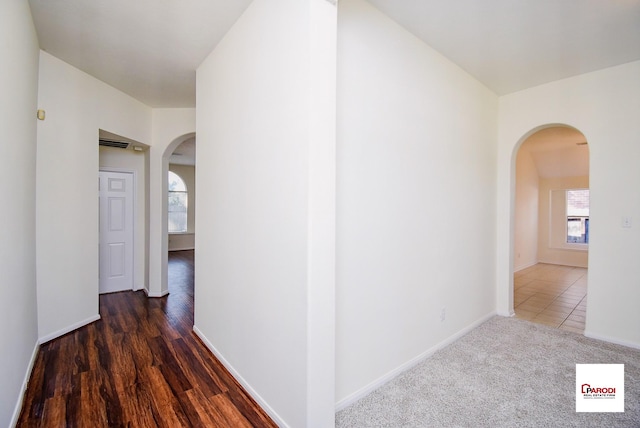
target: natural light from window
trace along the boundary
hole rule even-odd
[[[567,204],[566,208],[567,224],[567,243],[588,244],[589,240],[589,189],[576,189],[574,190],[567,190],[566,197]]]
[[[180,233],[187,232],[187,212],[188,204],[187,189],[184,180],[179,176],[170,170],[168,173],[168,233]]]

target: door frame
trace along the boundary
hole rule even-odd
[[[137,188],[137,172],[138,171],[124,168],[112,167],[105,166],[107,167],[99,167],[98,171],[98,175],[102,172],[124,173],[132,175],[132,185],[133,189],[132,196],[133,200],[132,213],[133,218],[132,221],[132,264],[133,267],[132,272],[132,291],[137,291],[144,288],[144,283],[141,287],[137,287],[135,280],[137,271],[138,273],[136,255],[137,241],[136,237],[137,231],[137,199],[138,195]],[[101,237],[99,228],[99,243]],[[98,294],[100,294],[100,288],[98,285]],[[99,224],[99,217],[98,220],[98,225]],[[100,249],[98,255],[100,254]]]

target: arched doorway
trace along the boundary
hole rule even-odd
[[[176,138],[167,146],[162,155],[162,178],[161,189],[162,201],[161,224],[162,229],[161,236],[161,280],[163,295],[168,292],[168,260],[169,242],[168,219],[169,215],[168,210],[168,177],[170,161],[179,157],[175,155],[177,147],[184,145],[190,147],[184,149],[185,153],[181,153],[181,157],[185,155],[186,151],[190,151],[186,157],[192,159],[182,163],[187,163],[195,169],[195,133],[187,133]],[[192,240],[195,235],[195,227],[190,230]],[[192,192],[191,198],[193,203],[195,199],[195,192]],[[195,183],[195,172],[193,172],[192,183]]]
[[[512,232],[513,246],[513,305],[516,317],[578,333],[583,333],[586,314],[589,220],[589,151],[586,137],[579,130],[566,125],[554,124],[539,127],[523,137],[514,151],[515,187],[513,195],[514,217]]]

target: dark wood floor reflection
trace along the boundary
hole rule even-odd
[[[276,426],[248,395],[193,333],[193,251],[170,252],[169,265],[170,294],[164,298],[148,299],[142,291],[113,293],[100,296],[100,320],[42,345],[38,353],[18,423],[18,427],[189,427],[272,427]]]

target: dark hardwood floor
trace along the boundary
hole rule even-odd
[[[271,427],[277,426],[250,397],[193,333],[193,251],[170,252],[169,263],[169,296],[149,300],[142,291],[113,293],[100,296],[100,320],[42,345],[39,350],[24,400],[18,427]]]

